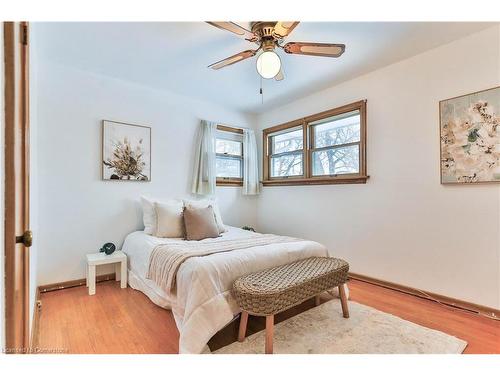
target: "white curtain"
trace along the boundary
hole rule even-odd
[[[203,120],[201,122],[196,145],[196,149],[192,188],[192,193],[200,195],[214,195],[216,187],[216,151],[215,147],[216,143],[216,137],[217,123]]]
[[[243,186],[242,193],[245,195],[255,195],[259,194],[260,190],[258,164],[257,149],[255,135],[253,130],[247,129],[243,129],[243,143],[244,157],[243,164],[244,162],[243,171]]]

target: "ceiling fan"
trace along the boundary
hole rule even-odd
[[[212,69],[217,70],[254,56],[261,51],[263,52],[258,56],[256,67],[258,72],[263,78],[268,79],[274,78],[279,81],[285,78],[281,66],[281,60],[274,50],[276,48],[280,48],[289,54],[295,54],[330,57],[339,57],[345,52],[345,44],[339,44],[306,42],[289,42],[284,45],[284,40],[300,22],[292,21],[288,22],[282,21],[267,22],[261,21],[251,23],[251,31],[246,29],[235,23],[231,22],[215,22],[211,21],[207,23],[218,28],[231,32],[244,39],[250,42],[256,43],[259,47],[255,50],[249,49],[207,66]]]

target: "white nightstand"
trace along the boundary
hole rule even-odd
[[[127,288],[127,258],[126,254],[121,251],[116,251],[109,255],[107,255],[104,253],[99,253],[87,254],[87,261],[88,265],[87,270],[86,284],[89,289],[89,295],[94,295],[96,288],[96,266],[101,265],[107,264],[111,264],[115,263],[115,276],[117,281],[121,281],[121,288]]]

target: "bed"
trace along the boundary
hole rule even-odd
[[[327,249],[318,242],[289,238],[280,242],[248,247],[201,256],[196,256],[185,259],[180,265],[176,274],[175,291],[150,279],[150,257],[158,247],[168,248],[178,246],[189,241],[178,238],[158,238],[139,231],[127,235],[122,250],[128,255],[129,284],[133,288],[142,292],[158,306],[172,310],[179,332],[179,353],[200,353],[204,351],[207,343],[212,336],[226,325],[240,312],[230,292],[233,283],[236,278],[250,273],[314,256],[329,256]],[[264,235],[225,225],[228,230],[218,238],[208,239],[196,242],[215,245],[247,240],[258,242]]]

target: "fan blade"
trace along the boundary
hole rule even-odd
[[[299,23],[299,21],[288,21],[290,22],[284,21],[280,21],[278,22],[277,22],[273,30],[273,34],[279,38],[283,38],[289,35],[292,31]]]
[[[276,76],[274,77],[276,81],[282,81],[284,78],[283,70],[281,68],[280,70]]]
[[[251,41],[255,41],[258,39],[256,35],[250,31],[233,22],[219,21],[213,22],[215,21],[208,21],[205,23],[207,23],[220,29],[228,31],[233,33],[247,40]]]
[[[303,42],[291,42],[284,45],[283,48],[286,53],[293,54],[297,54],[317,56],[334,57],[339,57],[344,53],[345,49],[345,45],[343,44],[316,43]]]
[[[245,51],[244,51],[224,59],[212,64],[207,67],[212,69],[217,70],[243,60],[254,56],[258,52],[254,50],[247,50]]]

